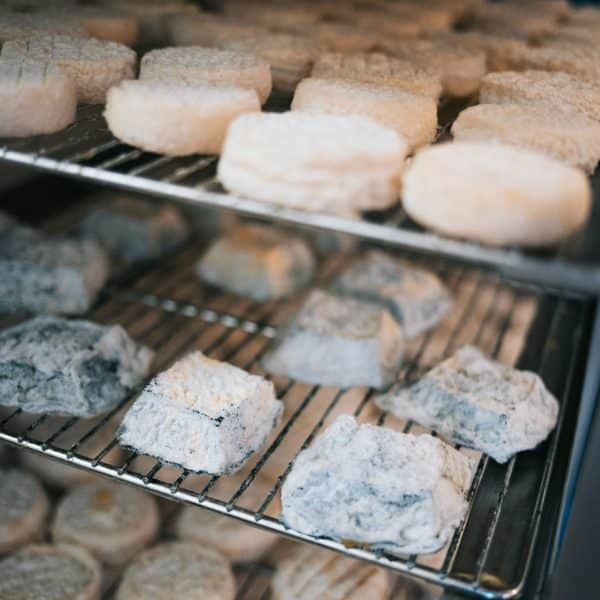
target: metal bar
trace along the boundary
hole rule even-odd
[[[202,157],[190,165],[176,169],[171,175],[165,177],[163,180],[170,183],[176,183],[190,176],[195,173],[204,169],[215,163],[217,160],[217,156],[210,156],[208,157]]]
[[[139,176],[148,172],[156,168],[161,167],[175,160],[175,158],[170,156],[161,156],[129,171],[128,174],[131,176]]]
[[[119,146],[122,143],[115,139],[111,139],[99,145],[83,151],[77,152],[76,154],[72,155],[65,159],[66,162],[77,163],[90,160],[102,153],[115,147]]]
[[[95,167],[98,169],[109,169],[120,165],[129,161],[134,160],[143,155],[143,151],[136,149],[131,150],[127,151],[120,154],[115,157],[108,159]]]

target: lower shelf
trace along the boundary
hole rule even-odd
[[[411,342],[406,362],[398,376],[402,380],[413,376],[469,342],[506,362],[539,372],[561,403],[561,417],[555,433],[535,451],[521,454],[503,466],[471,451],[459,449],[479,458],[479,467],[468,497],[470,506],[465,524],[457,530],[449,545],[436,555],[397,557],[359,547],[350,548],[329,540],[312,538],[287,528],[279,519],[279,493],[295,457],[340,413],[353,413],[360,422],[378,423],[403,431],[419,431],[418,427],[379,412],[372,401],[373,390],[358,388],[346,391],[303,384],[280,377],[272,379],[286,408],[285,419],[261,451],[254,455],[240,474],[220,477],[194,474],[121,449],[114,438],[116,428],[131,399],[110,413],[93,421],[26,414],[18,410],[0,410],[0,439],[19,447],[139,487],[164,497],[208,509],[296,539],[304,540],[415,577],[465,593],[490,598],[512,597],[520,591],[528,572],[543,511],[558,500],[545,495],[557,456],[570,451],[565,416],[577,413],[580,379],[575,375],[584,363],[587,333],[591,317],[591,303],[583,297],[550,295],[540,288],[513,287],[509,283],[465,267],[450,267],[441,261],[420,261],[443,277],[455,296],[454,310],[438,329]],[[157,264],[127,272],[110,285],[88,317],[102,323],[120,323],[134,338],[156,350],[155,372],[163,369],[183,354],[196,348],[215,358],[227,361],[260,374],[259,359],[285,318],[296,310],[302,298],[260,304],[203,286],[192,273],[204,245],[197,240]],[[320,276],[325,283],[348,259],[340,256],[324,263]],[[272,484],[257,502],[252,500],[257,480],[266,476]],[[17,318],[0,319],[0,328],[12,324]]]

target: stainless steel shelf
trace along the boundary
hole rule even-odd
[[[312,228],[348,233],[371,241],[418,251],[492,268],[506,276],[565,289],[600,293],[600,259],[592,262],[583,260],[581,248],[585,234],[569,242],[555,253],[535,254],[512,249],[495,249],[472,243],[448,239],[424,231],[409,219],[401,206],[384,214],[371,215],[356,220],[286,208],[235,196],[224,191],[214,178],[217,156],[201,156],[176,158],[147,153],[118,142],[108,131],[99,106],[82,106],[79,111],[77,122],[65,130],[56,134],[22,139],[0,140],[0,160],[27,166],[43,171],[167,198],[194,206],[202,205],[228,209],[263,219],[271,219]]]
[[[202,507],[296,539],[307,541],[396,571],[472,595],[489,598],[513,598],[522,587],[528,572],[542,516],[556,500],[546,495],[557,455],[570,452],[564,428],[565,416],[577,410],[579,380],[573,373],[585,361],[585,336],[589,326],[589,301],[583,297],[548,295],[543,287],[514,287],[483,272],[450,265],[442,260],[421,260],[445,279],[457,300],[453,311],[440,328],[410,343],[407,360],[397,377],[406,380],[469,342],[510,363],[518,359],[520,366],[538,371],[561,402],[560,422],[548,441],[532,452],[522,453],[503,466],[464,448],[459,450],[479,457],[479,468],[468,497],[470,506],[467,520],[444,550],[433,556],[396,557],[361,547],[350,547],[325,539],[316,539],[287,528],[279,519],[279,493],[295,458],[339,413],[352,413],[362,422],[375,422],[404,431],[421,431],[412,422],[405,423],[378,411],[372,402],[373,390],[359,388],[346,391],[303,384],[280,377],[272,378],[287,409],[283,422],[261,451],[251,458],[241,474],[219,477],[194,474],[119,448],[113,434],[130,400],[103,417],[88,421],[26,414],[18,410],[0,410],[0,440],[178,501]],[[193,273],[194,264],[204,248],[201,242],[193,241],[174,255],[154,265],[123,274],[109,286],[88,318],[104,323],[121,323],[134,338],[152,347],[157,353],[154,371],[161,370],[193,348],[215,357],[261,374],[259,361],[283,320],[296,309],[301,298],[260,304],[201,285]],[[246,493],[263,474],[271,479],[273,485],[257,505],[247,500]],[[320,280],[325,283],[344,263],[347,257],[337,257],[322,265]],[[0,326],[9,326],[15,318],[5,317]]]

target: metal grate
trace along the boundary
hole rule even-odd
[[[590,310],[586,297],[547,295],[543,288],[515,287],[484,272],[420,258],[421,263],[441,274],[457,299],[453,311],[439,328],[410,343],[407,361],[398,376],[407,380],[466,343],[473,343],[507,363],[538,371],[562,403],[558,429],[536,451],[523,453],[502,467],[482,456],[469,498],[469,517],[444,550],[434,555],[401,558],[359,547],[349,547],[324,539],[316,539],[288,529],[279,519],[279,492],[295,458],[340,412],[352,413],[362,422],[375,422],[404,431],[421,431],[417,426],[380,413],[372,402],[373,390],[355,388],[347,391],[303,384],[280,377],[272,378],[287,410],[281,426],[239,474],[221,477],[193,474],[119,448],[113,433],[129,402],[101,418],[90,420],[29,415],[17,410],[0,410],[0,439],[24,448],[133,485],[174,500],[203,507],[291,537],[315,543],[364,560],[453,589],[485,597],[512,597],[521,589],[529,568],[542,514],[551,501],[546,494],[557,452],[569,452],[562,430],[566,414],[577,410],[578,394],[574,370],[583,363]],[[301,296],[288,301],[258,303],[202,285],[193,274],[194,263],[203,250],[203,243],[194,240],[177,253],[143,270],[137,269],[114,280],[88,318],[104,323],[121,323],[134,338],[158,351],[154,371],[162,370],[191,348],[261,374],[259,361],[283,320],[297,309]],[[274,483],[258,505],[247,500],[246,492],[264,475]],[[324,284],[348,259],[340,255],[323,263],[319,279]],[[0,325],[5,327],[15,320],[6,318]],[[471,450],[460,450],[479,457]]]
[[[379,214],[367,215],[364,219],[356,220],[280,207],[227,194],[215,180],[216,156],[196,156],[177,158],[148,153],[121,143],[110,134],[101,113],[102,107],[84,106],[79,109],[77,122],[61,132],[52,135],[0,141],[0,159],[45,171],[164,197],[197,206],[202,205],[231,209],[250,215],[316,228],[344,232],[366,239],[495,268],[505,275],[556,287],[599,293],[600,289],[600,261],[586,261],[587,234],[579,235],[554,253],[539,254],[491,248],[472,243],[447,239],[424,231],[409,219],[401,207]],[[441,117],[440,138],[446,134],[449,117]],[[450,114],[457,114],[453,107],[447,107]]]

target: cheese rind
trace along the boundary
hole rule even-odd
[[[467,507],[465,496],[471,481],[474,465],[472,461],[437,438],[427,435],[402,434],[387,428],[370,425],[359,425],[351,416],[343,415],[337,419],[311,447],[299,454],[282,489],[282,519],[288,526],[309,535],[369,544],[373,549],[383,549],[395,554],[432,553],[442,548],[464,517]]]
[[[193,352],[177,362],[168,370],[161,373],[151,381],[126,414],[118,431],[121,444],[161,460],[193,471],[217,474],[235,472],[249,456],[261,447],[269,434],[279,422],[283,409],[282,403],[276,399],[273,384],[261,377],[252,375],[237,367],[205,357],[201,352]]]
[[[416,268],[404,261],[396,259],[380,251],[372,250],[356,260],[333,281],[332,288],[336,292],[365,300],[379,303],[386,307],[401,325],[407,337],[412,338],[434,327],[444,316],[452,305],[452,301],[448,292],[437,276],[423,269]]]
[[[128,393],[142,382],[148,371],[153,354],[149,349],[134,342],[120,326],[103,326],[89,321],[65,319],[47,316],[35,318],[4,330],[0,334],[0,404],[35,413],[45,413],[84,417],[92,417],[112,409],[127,397]]]
[[[342,387],[365,386],[382,388],[392,383],[403,358],[405,345],[402,330],[389,313],[376,304],[338,296],[322,290],[314,290],[296,316],[292,318],[279,334],[274,346],[262,359],[263,366],[267,371],[309,383]]]
[[[305,287],[314,278],[315,266],[315,259],[309,247],[301,238],[276,230],[269,226],[252,224],[253,225],[241,225],[215,241],[198,263],[197,272],[201,279],[210,284],[219,286],[232,292],[259,300],[284,297],[294,293]]]
[[[46,238],[38,237],[26,226],[18,226],[8,232],[0,244],[0,312],[12,312],[27,311],[36,313],[67,314],[82,314],[90,308],[107,278],[109,269],[108,259],[102,248],[95,241],[63,238]]]
[[[180,212],[175,207],[137,200],[126,196],[122,196],[103,202],[88,214],[81,224],[80,229],[83,235],[95,239],[112,252],[128,261],[143,260],[158,257],[173,249],[187,238],[189,230]]]
[[[450,358],[439,364],[414,385],[408,388],[394,388],[376,400],[379,407],[403,419],[410,419],[437,432],[456,443],[485,452],[498,462],[504,463],[518,452],[534,448],[545,439],[555,427],[559,408],[557,400],[545,387],[540,377],[534,373],[510,368],[487,358],[476,348],[467,345]]]

